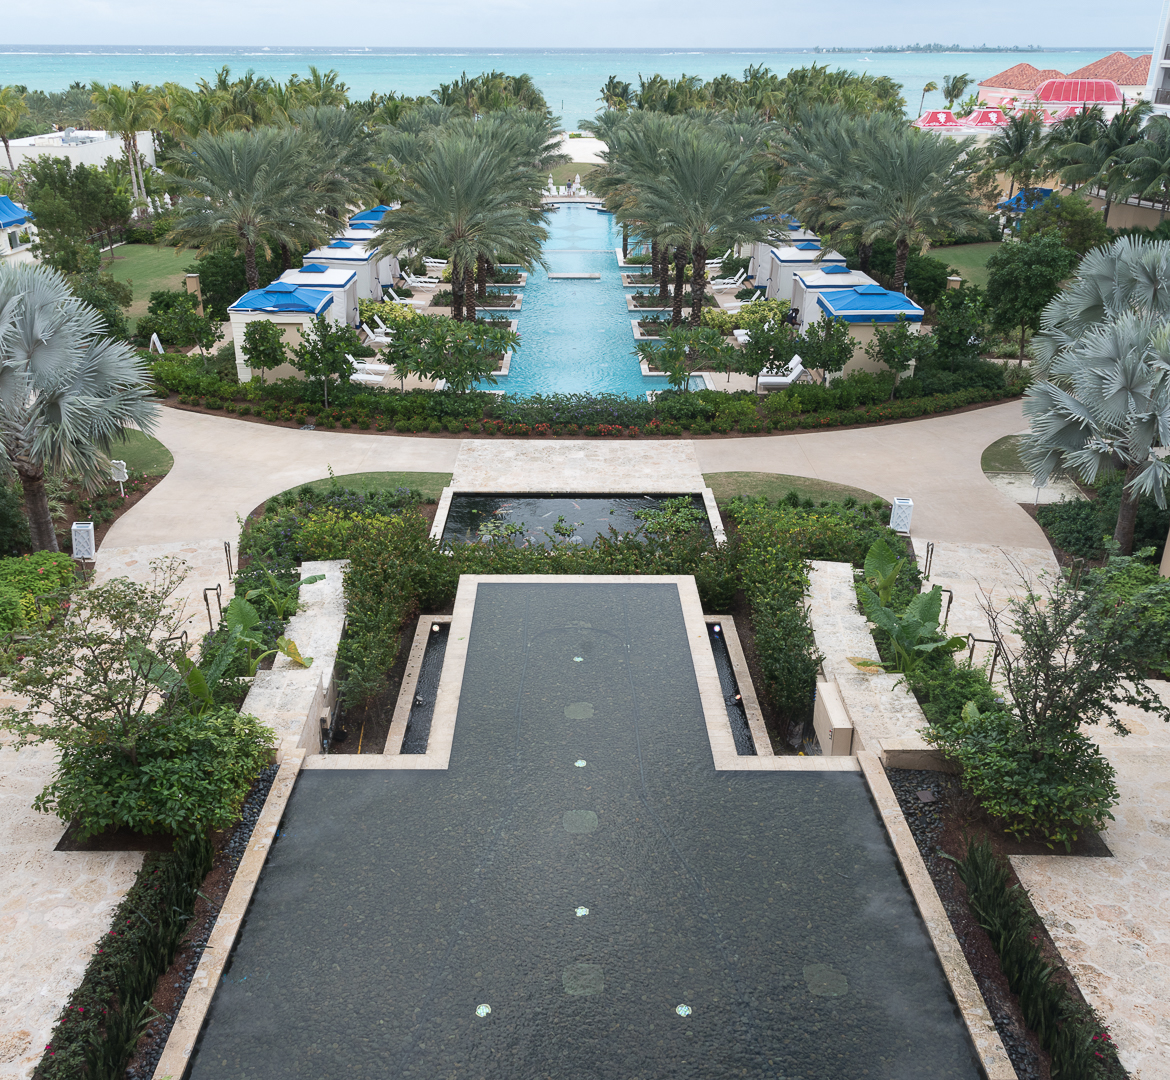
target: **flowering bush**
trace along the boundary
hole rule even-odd
[[[42,551],[17,557],[0,559],[0,631],[7,631],[26,626],[38,621],[36,597],[67,589],[76,581],[73,559],[66,553]]]

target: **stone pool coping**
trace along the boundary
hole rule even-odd
[[[153,1075],[154,1080],[178,1080],[185,1074],[216,990],[229,960],[240,929],[279,826],[305,756],[304,749],[285,750],[280,762],[279,769],[253,830],[247,849],[240,862],[211,932]]]
[[[402,742],[404,738],[427,644],[431,633],[430,627],[434,624],[451,624],[452,616],[439,615],[433,616],[424,614],[419,616],[413,641],[404,672],[383,755],[400,756]]]

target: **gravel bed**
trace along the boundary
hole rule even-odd
[[[990,1013],[1019,1080],[1040,1080],[1048,1074],[1042,1070],[1040,1059],[1020,1016],[1018,1003],[1008,990],[996,959],[982,954],[971,940],[977,933],[986,949],[990,947],[970,912],[965,899],[954,888],[954,865],[939,846],[945,827],[948,804],[961,791],[957,777],[936,771],[888,769],[888,778],[959,941],[969,962]],[[929,792],[934,801],[923,800],[919,792]],[[989,960],[994,972],[988,972]]]
[[[194,954],[181,970],[172,969],[163,976],[173,979],[166,995],[172,1007],[156,1018],[146,1029],[146,1039],[142,1042],[125,1074],[127,1080],[151,1080],[208,939],[215,925],[220,905],[215,903],[203,916],[194,939],[180,947],[180,952],[186,950]],[[242,806],[241,817],[216,859],[218,869],[223,871],[222,895],[226,896],[239,864],[247,849],[254,828],[280,766],[274,763],[261,772]]]

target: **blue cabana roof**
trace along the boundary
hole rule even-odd
[[[379,223],[385,213],[392,209],[388,206],[383,204],[362,211],[350,219],[351,226],[360,223]]]
[[[828,274],[848,274],[853,272],[846,266],[841,264],[833,264],[824,268],[822,272]]]
[[[360,221],[355,218],[350,223],[350,228],[354,230],[367,230],[371,231],[376,229],[376,222],[370,221],[368,220]]]
[[[1033,188],[1017,192],[1011,199],[1002,201],[997,204],[998,208],[1015,213],[1022,213],[1027,210],[1038,206],[1053,194],[1053,189],[1047,188]]]
[[[327,244],[328,248],[343,249],[351,248],[355,245],[350,241],[342,240],[335,240]]]
[[[821,245],[818,243],[805,241],[796,245],[799,250],[819,250]]]
[[[330,269],[322,264],[313,263],[303,265],[299,272],[304,273],[325,273]]]
[[[282,281],[277,281],[264,288],[248,292],[234,303],[228,310],[235,311],[251,311],[296,313],[320,315],[333,303],[333,294],[330,290],[309,288]]]
[[[34,215],[15,203],[7,196],[0,196],[0,227],[10,227],[26,223],[34,219]]]
[[[901,314],[908,322],[921,322],[924,313],[922,308],[901,293],[885,289],[875,283],[847,289],[829,291],[818,295],[817,305],[830,316],[842,318],[851,323],[893,323]]]

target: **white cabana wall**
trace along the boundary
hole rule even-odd
[[[767,299],[792,300],[794,276],[798,271],[811,269],[819,265],[844,265],[846,260],[844,256],[832,249],[807,249],[794,245],[771,249],[770,256],[771,271],[767,291]]]
[[[361,321],[358,306],[357,275],[354,270],[327,266],[309,261],[303,268],[288,270],[281,275],[280,280],[299,286],[316,289],[329,289],[333,296],[333,303],[328,312],[337,322],[343,320],[356,328]],[[318,267],[314,271],[307,267]]]
[[[811,269],[803,269],[794,273],[791,301],[793,309],[799,312],[799,328],[801,333],[820,316],[816,301],[825,290],[852,288],[860,285],[877,284],[868,275],[858,270],[847,270],[843,273],[827,272],[819,266]],[[844,264],[830,264],[843,269]]]

